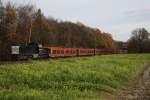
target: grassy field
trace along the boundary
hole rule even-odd
[[[113,93],[117,88],[139,73],[143,68],[144,63],[150,59],[150,54],[128,54],[126,55],[108,55],[88,57],[72,58],[65,58],[57,59],[51,60],[53,59],[42,61],[30,61],[26,63],[18,64],[6,64],[0,65],[0,100],[8,99],[15,100],[25,99],[30,100],[67,100],[102,100],[104,93]]]

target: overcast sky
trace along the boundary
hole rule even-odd
[[[57,19],[61,19],[65,21],[80,22],[84,23],[84,24],[95,28],[96,27],[100,29],[101,31],[110,32],[115,40],[119,40],[126,41],[130,36],[132,30],[136,28],[143,27],[147,28],[149,31],[150,27],[150,0],[2,0],[5,1],[11,1],[24,4],[29,2],[35,5],[36,5],[37,8],[41,8],[43,12],[46,16],[50,16],[55,18]]]

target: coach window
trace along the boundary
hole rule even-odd
[[[71,54],[73,54],[73,50],[71,50]]]
[[[48,53],[51,54],[52,52],[52,50],[49,50]]]
[[[67,50],[65,50],[65,54],[67,54]]]
[[[70,50],[70,54],[72,54],[72,50]]]
[[[52,50],[54,51],[51,53],[56,54],[56,50]]]
[[[74,49],[73,53],[75,54],[76,52]]]
[[[57,50],[57,54],[60,54],[60,50]]]
[[[69,50],[69,54],[73,53],[72,52],[72,50]]]
[[[70,52],[68,49],[67,51],[68,55]]]
[[[55,54],[57,54],[57,50],[55,50]]]
[[[68,55],[69,51],[69,50],[67,50],[66,52]]]
[[[61,54],[64,54],[64,52],[65,51],[61,50]]]

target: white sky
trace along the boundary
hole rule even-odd
[[[115,40],[119,40],[126,41],[130,36],[132,30],[136,28],[143,27],[148,28],[146,29],[150,30],[150,0],[1,0],[4,1],[12,1],[18,3],[24,4],[29,3],[35,4],[37,8],[41,8],[43,12],[46,16],[50,16],[59,19],[75,22],[81,22],[86,25],[93,27],[96,27],[103,31],[108,32],[110,32]]]

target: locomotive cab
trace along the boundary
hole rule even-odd
[[[18,58],[16,59],[26,59],[30,58],[33,59],[37,59],[44,56],[45,57],[47,55],[46,52],[47,54],[46,50],[42,47],[43,46],[37,43],[30,43],[27,45],[16,45],[11,47],[12,49],[12,54],[13,58],[16,57]]]

